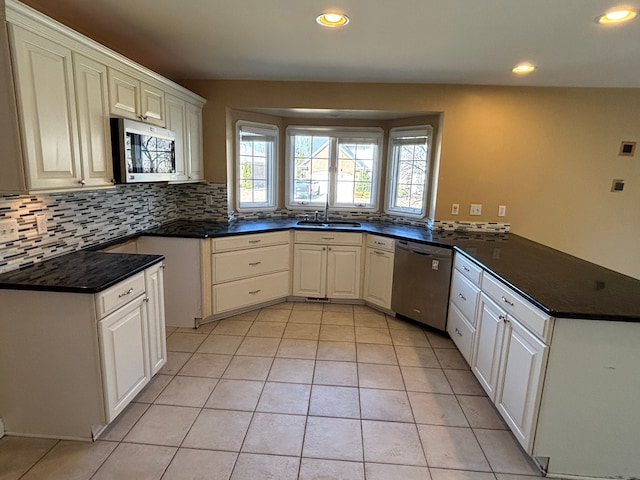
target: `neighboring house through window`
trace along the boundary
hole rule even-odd
[[[236,204],[238,211],[276,210],[277,171],[277,154],[278,130],[276,126],[243,121],[237,121],[236,126],[236,153],[235,184]]]

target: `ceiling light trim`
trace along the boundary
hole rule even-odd
[[[316,17],[316,22],[320,25],[324,27],[332,28],[341,27],[347,25],[350,21],[349,17],[345,14],[334,12],[326,12],[321,14]]]
[[[597,24],[604,25],[620,24],[628,22],[636,18],[637,16],[637,11],[632,8],[619,8],[608,12],[599,16],[594,20]]]
[[[512,68],[511,72],[517,75],[526,75],[531,73],[535,71],[537,68],[536,66],[532,64],[527,62],[523,62],[518,64]]]

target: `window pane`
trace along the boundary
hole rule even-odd
[[[392,185],[391,189],[390,208],[413,214],[422,214],[425,207],[425,199],[429,168],[428,159],[428,144],[430,133],[430,127],[422,127],[423,129],[391,131],[391,147],[390,158],[392,162],[390,172]]]
[[[238,144],[237,185],[238,208],[261,208],[274,206],[274,192],[275,184],[273,175],[275,159],[274,155],[277,136],[277,128],[268,126],[255,124],[243,124],[238,127],[239,140]]]
[[[328,190],[329,170],[329,162],[331,146],[331,138],[326,136],[300,135],[294,135],[293,140],[295,155],[294,162],[295,166],[293,174],[293,201],[299,203],[325,203]]]

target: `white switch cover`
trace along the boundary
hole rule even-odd
[[[482,205],[480,204],[471,204],[470,209],[470,215],[476,215],[474,216],[481,215],[482,211]]]
[[[46,215],[42,214],[38,214],[40,215],[36,215],[36,219],[37,233],[41,235],[47,233],[47,222]]]
[[[498,216],[500,217],[504,217],[506,214],[506,206],[504,205],[499,205],[498,212]]]
[[[454,203],[453,205],[452,203],[451,214],[454,215],[458,215],[459,213],[459,204]]]
[[[0,243],[5,243],[13,241],[18,240],[19,236],[18,231],[18,225],[17,220],[11,219],[7,219],[5,220],[0,220]]]

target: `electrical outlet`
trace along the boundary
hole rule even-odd
[[[17,220],[12,219],[0,220],[0,243],[5,243],[13,241],[18,240],[19,237]]]
[[[213,206],[214,202],[214,198],[213,195],[210,194],[206,196],[206,204],[209,206]]]
[[[482,211],[482,205],[480,204],[471,204],[470,209],[470,215],[474,216],[478,216],[481,215]]]
[[[153,198],[149,198],[151,197],[147,198],[147,207],[150,212],[153,208],[154,206],[154,203]]]
[[[459,213],[459,204],[454,203],[453,205],[452,203],[451,214],[454,215],[458,215]]]
[[[506,205],[499,205],[498,211],[498,215],[499,217],[503,217],[506,216]]]
[[[45,215],[43,214],[38,214],[40,215],[36,215],[36,221],[37,233],[41,235],[47,233],[47,220]]]

